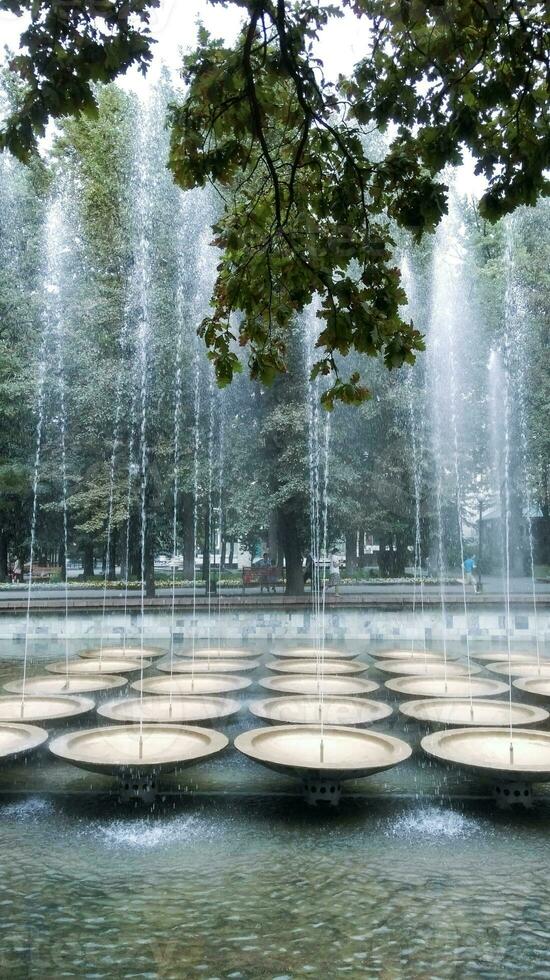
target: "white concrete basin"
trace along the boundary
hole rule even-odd
[[[226,718],[238,712],[240,708],[239,702],[233,699],[219,697],[150,695],[143,697],[119,698],[106,702],[97,709],[98,715],[119,723],[138,723],[142,720],[147,723],[172,723],[189,724]]]
[[[399,710],[403,715],[428,724],[439,724],[453,726],[503,726],[509,723],[511,709],[512,724],[517,726],[536,724],[546,721],[549,716],[545,709],[519,703],[514,703],[510,706],[508,701],[491,699],[447,698],[429,698],[425,700],[416,700],[403,703]]]
[[[349,696],[324,696],[321,701],[317,696],[307,695],[289,695],[252,701],[248,708],[256,717],[274,724],[288,723],[293,724],[316,724],[322,721],[326,725],[350,726],[371,724],[392,714],[392,708],[385,704],[364,698]]]
[[[424,751],[435,758],[479,773],[506,780],[522,778],[521,780],[539,782],[550,780],[550,732],[528,729],[514,728],[511,741],[509,727],[497,728],[488,727],[453,729],[426,735],[421,742]]]
[[[20,695],[0,695],[0,723],[24,721],[33,723],[38,722],[46,724],[81,716],[95,709],[95,702],[89,698],[71,695],[52,695],[48,696],[30,695],[26,694],[24,698]]]
[[[53,675],[38,675],[26,678],[25,686],[22,679],[8,682],[3,686],[5,690],[20,695],[25,687],[25,696],[38,696],[75,695],[106,691],[122,687],[128,683],[125,677],[105,673],[100,675],[76,675],[70,674],[69,677]]]
[[[505,693],[510,688],[507,684],[490,678],[451,676],[446,679],[442,677],[414,676],[404,676],[386,681],[385,685],[388,689],[403,695],[419,698],[430,697],[457,697],[461,698],[478,697],[490,697]]]
[[[364,777],[389,769],[410,756],[412,750],[408,744],[399,739],[358,728],[338,726],[325,728],[322,732],[320,725],[283,725],[252,730],[238,735],[234,744],[239,751],[265,766],[276,771],[297,776],[317,775],[322,778],[338,780]]]
[[[273,660],[266,664],[267,669],[286,674],[310,674],[315,675],[319,672],[324,675],[350,675],[364,673],[368,668],[368,664],[355,660],[334,660],[324,659],[323,661],[311,660],[286,659],[288,660]]]
[[[371,693],[380,688],[377,683],[361,677],[324,676],[321,682],[313,675],[288,676],[280,675],[271,677],[265,677],[258,680],[258,684],[265,689],[279,693],[310,695],[318,696],[321,689],[325,695],[362,695]]]
[[[178,660],[174,659],[172,667],[169,661],[154,665],[160,670],[166,673],[181,674],[229,673],[236,672],[245,672],[254,670],[260,665],[260,661],[232,659],[214,659],[210,661],[204,659],[186,660]]]
[[[0,759],[4,761],[10,761],[23,756],[35,749],[45,742],[49,734],[41,728],[34,725],[19,723],[5,723],[0,724]]]
[[[145,660],[141,661],[106,659],[102,661],[98,659],[71,659],[69,663],[69,674],[74,675],[100,674],[105,673],[118,674],[129,674],[138,672],[150,666],[152,662]],[[44,665],[47,671],[54,674],[66,674],[68,668],[64,660]]]
[[[166,675],[151,677],[133,682],[131,686],[134,690],[141,691],[146,694],[163,695],[176,695],[195,696],[225,694],[233,691],[242,690],[250,686],[252,682],[248,678],[232,675],[199,674],[194,676],[190,675],[181,675],[174,677]]]
[[[151,771],[158,772],[181,769],[220,752],[228,745],[228,738],[221,733],[208,729],[178,725],[146,724],[138,725],[107,726],[74,732],[57,737],[50,742],[50,751],[56,756],[84,769],[107,774],[118,775],[126,770],[144,775]]]

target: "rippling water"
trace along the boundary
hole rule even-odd
[[[404,804],[398,801],[345,802],[339,813],[309,811],[297,800],[224,799],[199,805],[195,800],[149,814],[119,811],[115,805],[90,797],[81,800],[59,796],[53,803],[36,797],[1,804],[0,969],[1,977],[64,977],[225,978],[378,977],[382,978],[545,977],[550,976],[550,886],[547,872],[550,850],[546,829],[550,812],[545,805],[527,815],[503,816],[482,803],[471,809]]]

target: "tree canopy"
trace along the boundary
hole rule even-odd
[[[368,16],[372,30],[371,48],[349,74],[334,84],[327,81],[313,48],[320,32],[342,8],[312,0],[209,0],[214,4],[240,7],[245,21],[235,44],[229,47],[200,28],[195,51],[184,60],[185,98],[172,107],[170,165],[177,184],[186,189],[214,182],[224,201],[213,231],[223,252],[212,298],[212,311],[201,327],[220,386],[229,382],[241,365],[234,342],[248,349],[250,374],[267,383],[286,368],[287,334],[296,315],[317,295],[322,323],[313,375],[326,374],[332,383],[322,396],[328,408],[336,401],[359,402],[370,396],[358,370],[343,378],[341,359],[354,350],[371,356],[382,355],[388,369],[412,362],[423,345],[421,333],[400,314],[405,299],[393,253],[393,226],[406,227],[416,238],[434,229],[446,209],[447,188],[439,176],[445,164],[458,162],[466,146],[488,183],[479,208],[490,221],[548,191],[549,132],[547,103],[550,72],[549,13],[543,3],[481,0],[417,2],[413,0],[342,0],[359,17]],[[150,12],[159,0],[58,3],[0,0],[0,8],[31,15],[21,39],[22,51],[10,62],[22,81],[19,99],[2,132],[1,143],[26,160],[49,119],[94,109],[93,82],[111,80],[133,63],[145,72],[151,57]],[[367,151],[364,133],[374,127],[389,127],[387,152],[379,159]]]

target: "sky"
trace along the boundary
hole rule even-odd
[[[207,0],[161,0],[160,7],[151,11],[150,31],[157,42],[155,46],[155,60],[152,71],[153,78],[158,72],[159,66],[163,62],[176,72],[180,62],[179,50],[193,47],[196,31],[196,23],[199,18],[213,35],[231,41],[237,33],[241,19],[241,12],[235,7],[212,6]],[[366,49],[368,41],[368,27],[365,20],[360,21],[347,9],[342,18],[332,20],[319,45],[319,53],[325,63],[326,74],[334,79],[340,71],[348,71]],[[6,12],[0,12],[0,41],[13,49],[17,46],[22,23],[22,19]],[[140,80],[129,73],[129,83],[134,87],[140,88]]]
[[[235,6],[213,6],[206,0],[161,0],[160,7],[151,12],[151,32],[156,41],[153,65],[148,73],[148,79],[154,81],[158,75],[162,64],[166,65],[176,74],[181,61],[181,50],[193,48],[196,35],[196,23],[199,18],[214,37],[221,37],[230,42],[237,34],[242,14]],[[317,53],[323,62],[326,77],[335,80],[340,72],[349,73],[352,67],[368,49],[368,25],[365,18],[359,19],[347,8],[342,18],[331,20],[320,38]],[[3,11],[0,14],[0,46],[6,45],[13,50],[17,48],[20,33],[24,25],[21,18]],[[482,193],[483,182],[474,176],[472,163],[470,159],[457,173],[458,192],[477,195]],[[136,70],[130,69],[121,84],[142,94],[146,92],[148,83]]]

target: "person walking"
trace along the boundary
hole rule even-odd
[[[340,575],[340,561],[337,550],[335,547],[331,552],[329,564],[329,578],[328,587],[332,588],[333,587],[335,591],[335,595],[339,595]]]
[[[475,575],[475,570],[477,566],[475,554],[474,556],[465,559],[463,565],[464,576],[467,584],[472,585],[475,593],[478,591],[478,581]]]
[[[264,552],[261,559],[258,564],[259,570],[260,593],[264,592],[264,586],[269,593],[269,569],[271,565],[269,558],[268,553]]]

